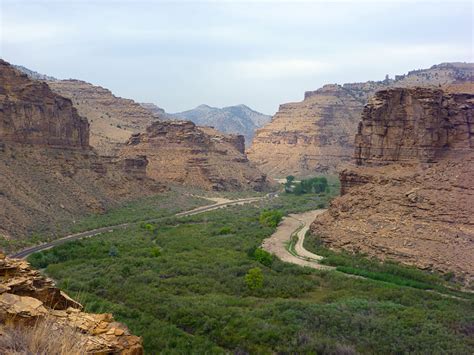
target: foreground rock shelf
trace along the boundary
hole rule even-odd
[[[59,335],[64,334],[74,337],[75,347],[91,354],[110,354],[139,355],[143,353],[142,342],[140,337],[132,335],[126,326],[115,321],[111,314],[95,314],[83,312],[83,306],[71,298],[55,286],[52,280],[43,276],[37,271],[31,268],[29,264],[23,260],[7,258],[0,253],[0,274],[2,278],[0,284],[0,337],[6,337],[12,329],[17,329],[25,336],[39,328],[38,324],[45,323],[51,331]]]

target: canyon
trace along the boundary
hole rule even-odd
[[[383,81],[371,81],[360,83],[350,83],[341,85],[333,84],[326,85],[317,90],[306,92],[302,102],[282,104],[270,123],[257,130],[252,145],[248,150],[249,159],[257,165],[262,171],[270,176],[279,178],[291,175],[302,177],[323,173],[328,174],[335,174],[352,160],[354,146],[354,140],[360,115],[368,99],[379,90],[395,87],[408,87],[423,86],[432,87],[445,86],[455,83],[471,83],[473,77],[474,65],[469,63],[444,63],[425,69],[412,71],[405,75],[398,75],[393,79],[388,78]]]
[[[472,178],[474,174],[473,110],[474,106],[474,88],[472,84],[460,84],[437,88],[392,88],[378,91],[365,107],[358,125],[353,154],[353,164],[345,167],[340,174],[342,196],[333,200],[328,211],[317,217],[311,226],[312,235],[329,248],[361,253],[376,258],[397,261],[423,269],[454,275],[467,285],[474,279],[474,219],[474,184]]]

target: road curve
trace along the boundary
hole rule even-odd
[[[263,249],[275,255],[283,261],[302,266],[305,266],[317,269],[335,269],[332,267],[326,266],[319,263],[322,257],[306,250],[303,245],[306,232],[308,231],[310,225],[316,216],[324,212],[324,209],[320,209],[297,214],[291,214],[283,219],[273,234],[268,238],[263,241],[262,246]],[[293,253],[287,249],[293,235],[296,235],[298,239],[294,247]]]
[[[50,242],[35,246],[26,248],[18,252],[9,255],[10,258],[18,258],[23,259],[34,253],[52,248],[58,245],[71,241],[94,236],[107,232],[111,232],[118,229],[127,227],[132,225],[136,225],[145,222],[152,222],[157,220],[156,217],[155,219],[143,220],[144,221],[125,223],[111,226],[103,227],[91,230],[73,234],[60,238]],[[263,197],[256,197],[233,200],[228,200],[220,199],[221,202],[199,207],[191,210],[178,213],[173,216],[181,217],[193,215],[233,205],[239,205],[256,202],[269,197],[273,197],[269,194]]]

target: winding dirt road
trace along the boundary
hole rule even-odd
[[[316,216],[324,212],[324,209],[320,209],[297,214],[291,214],[283,219],[274,234],[263,241],[262,246],[263,249],[275,255],[283,261],[302,266],[305,266],[317,269],[335,269],[332,267],[323,265],[319,263],[322,257],[306,250],[303,245],[306,232],[308,231],[310,225]],[[292,253],[288,249],[292,236],[296,234],[298,239]]]
[[[91,230],[73,234],[63,237],[47,243],[27,248],[15,253],[9,255],[10,258],[18,258],[23,259],[34,253],[52,248],[56,246],[71,241],[91,237],[116,230],[121,228],[125,228],[132,225],[137,225],[144,222],[152,222],[158,219],[151,219],[137,222],[125,223],[111,226],[103,227]],[[202,197],[208,200],[215,202],[214,204],[199,207],[192,210],[181,212],[173,215],[177,217],[181,217],[193,215],[233,205],[241,205],[256,202],[266,198],[270,198],[275,194],[271,193],[263,197],[256,197],[232,200],[220,198],[214,198]]]

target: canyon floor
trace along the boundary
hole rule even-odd
[[[331,252],[304,238],[309,224],[327,205],[334,194],[263,194],[213,193],[203,196],[201,191],[172,190],[159,197],[147,197],[100,215],[92,215],[76,223],[73,232],[102,228],[107,232],[92,237],[71,241],[31,255],[27,260],[57,282],[58,286],[85,305],[87,312],[111,312],[135,334],[143,337],[145,351],[175,353],[218,353],[239,352],[262,353],[295,351],[302,352],[390,353],[395,352],[437,352],[467,353],[473,346],[469,331],[473,299],[471,295],[455,289],[456,285],[447,282],[439,276],[414,269]],[[287,215],[277,228],[265,224],[261,217],[264,212],[277,209]],[[251,290],[246,283],[248,270],[258,268],[263,278],[262,286]],[[261,243],[264,249],[270,250],[276,255],[261,259]],[[353,275],[365,271],[364,278],[347,277],[343,272]],[[291,242],[291,235],[298,234],[298,243]],[[457,298],[448,298],[438,293],[455,294]],[[274,250],[269,240],[278,241]],[[382,275],[392,279],[378,279]]]

